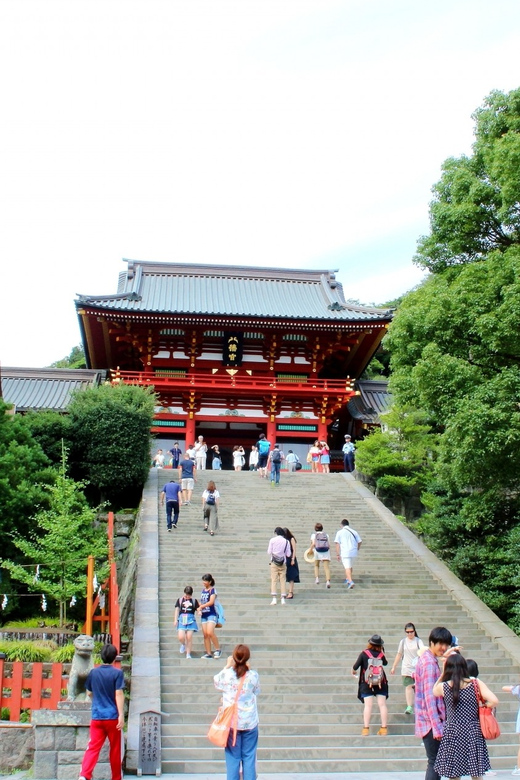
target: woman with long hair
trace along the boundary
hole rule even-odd
[[[210,480],[205,491],[202,493],[202,501],[204,524],[204,531],[208,531],[212,537],[218,528],[218,507],[220,494],[214,481]]]
[[[356,671],[360,669],[358,688],[358,698],[364,705],[362,736],[368,736],[370,732],[370,722],[374,700],[376,698],[381,718],[381,727],[377,733],[381,736],[387,736],[387,727],[388,709],[387,711],[388,683],[383,668],[388,663],[384,653],[384,643],[380,635],[375,634],[369,639],[366,649],[361,652],[352,669],[352,675],[357,677]],[[376,673],[378,678],[376,681]]]
[[[415,665],[417,661],[419,651],[424,647],[422,640],[418,637],[414,623],[409,622],[404,626],[405,636],[401,641],[398,647],[397,653],[390,671],[391,676],[395,673],[396,666],[402,658],[401,672],[403,685],[405,689],[406,707],[405,714],[414,715],[414,688],[415,682],[414,677]]]
[[[256,697],[260,690],[258,673],[249,667],[250,651],[248,646],[240,644],[235,647],[232,655],[228,657],[226,665],[222,671],[215,675],[214,680],[215,687],[222,692],[222,702],[224,707],[233,705],[235,701],[240,684],[241,688],[237,703],[238,715],[236,726],[236,734],[232,727],[225,752],[227,780],[239,780],[240,768],[242,768],[242,780],[256,780],[256,756],[258,740],[258,717]]]
[[[284,528],[284,534],[291,547],[291,551],[289,555],[286,556],[286,580],[289,584],[289,586],[286,598],[289,599],[294,599],[294,584],[300,582],[298,562],[296,556],[296,548],[297,540],[288,528]]]
[[[201,623],[202,625],[205,653],[202,657],[208,659],[221,657],[221,652],[219,642],[215,632],[217,620],[217,613],[215,605],[217,594],[215,587],[215,581],[210,573],[202,575],[202,584],[203,588],[201,593],[200,604]],[[212,645],[214,650],[212,655]]]
[[[457,652],[453,652],[445,661],[443,673],[433,688],[434,696],[443,697],[446,710],[446,720],[435,764],[435,771],[451,780],[458,779],[463,775],[469,775],[475,780],[484,776],[491,768],[486,744],[481,731],[478,712],[479,702],[478,690],[486,706],[493,708],[499,703],[497,698],[480,679],[470,680],[466,660]]]
[[[309,450],[311,469],[311,473],[318,473],[319,469],[319,465],[321,452],[321,449],[319,440],[316,440]]]

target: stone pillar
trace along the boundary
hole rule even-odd
[[[35,710],[32,715],[32,722],[35,746],[33,772],[34,780],[77,780],[80,773],[82,758],[88,742],[91,716],[91,704],[84,702],[61,702],[59,710]],[[108,758],[108,740],[102,750],[93,776],[94,780],[110,780],[111,774]]]

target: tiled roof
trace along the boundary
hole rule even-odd
[[[2,367],[0,374],[0,395],[4,401],[14,405],[17,412],[22,412],[32,410],[46,410],[65,411],[70,401],[72,391],[78,389],[82,390],[98,384],[104,380],[106,372],[97,370],[83,369],[50,369],[18,368]]]
[[[391,403],[392,397],[388,390],[388,384],[386,381],[372,380],[362,380],[355,383],[355,389],[360,391],[360,396],[354,396],[348,403],[347,408],[352,417],[359,420],[367,424],[381,424],[380,415],[386,411]]]
[[[115,295],[99,296],[79,295],[75,305],[79,308],[86,305],[94,308],[132,312],[146,312],[170,314],[194,314],[324,320],[353,321],[374,321],[391,319],[391,311],[347,303],[344,297],[342,285],[336,281],[334,272],[318,270],[314,271],[288,269],[207,265],[168,264],[128,261],[128,272],[120,274],[118,291]]]

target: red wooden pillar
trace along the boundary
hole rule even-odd
[[[276,420],[274,419],[268,418],[267,427],[266,437],[273,447],[276,442]]]
[[[321,421],[324,419],[322,418],[321,417],[318,423],[318,434],[317,438],[321,441],[327,441],[327,422],[325,421]]]
[[[195,419],[188,414],[186,422],[186,450],[190,444],[194,444],[196,440],[195,437]]]

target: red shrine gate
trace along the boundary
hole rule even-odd
[[[264,432],[270,441],[328,440],[329,427],[355,393],[353,381],[360,377],[378,347],[392,316],[390,311],[347,303],[333,272],[322,271],[128,262],[128,270],[120,275],[118,293],[106,296],[80,296],[76,304],[89,367],[111,369],[111,380],[153,386],[158,394],[160,404],[152,432],[191,444],[199,433],[211,441],[251,444]]]

